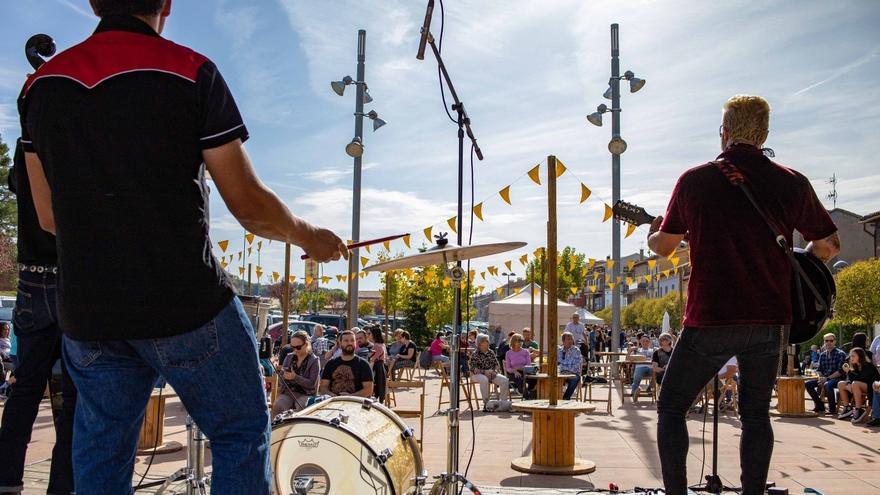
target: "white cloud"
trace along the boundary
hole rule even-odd
[[[56,0],[57,3],[82,16],[89,19],[89,20],[94,21],[96,18],[93,12],[75,3],[71,0]]]

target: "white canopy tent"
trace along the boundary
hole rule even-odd
[[[531,290],[541,288],[536,284],[529,284],[517,294],[513,294],[499,301],[494,301],[489,304],[489,326],[500,326],[505,335],[510,331],[521,332],[522,328],[531,326],[530,318],[531,306]],[[582,309],[559,300],[557,304],[558,310],[557,323],[559,333],[565,327],[574,312],[579,312],[581,324],[595,324],[602,323],[601,319]],[[536,292],[534,299],[534,312],[535,320],[533,329],[538,337],[537,333],[540,326],[540,292]],[[547,313],[547,303],[549,299],[548,293],[544,290],[544,306],[545,318]],[[541,347],[546,347],[547,339],[545,335],[541,337]]]

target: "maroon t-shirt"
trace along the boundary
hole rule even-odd
[[[660,230],[670,234],[689,234],[691,270],[684,326],[695,327],[747,324],[791,324],[791,272],[789,260],[776,243],[768,228],[741,190],[731,184],[717,166],[710,163],[693,168],[682,175],[676,185]],[[799,173],[773,162],[758,149],[748,145],[735,145],[720,155],[738,167],[757,200],[780,233],[784,234],[791,246],[793,230],[798,230],[807,241],[822,239],[836,232],[837,228],[807,179]]]

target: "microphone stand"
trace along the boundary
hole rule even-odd
[[[701,485],[690,487],[691,490],[698,492],[705,492],[715,494],[720,494],[725,491],[732,491],[739,493],[742,488],[732,487],[728,487],[723,484],[718,474],[717,468],[718,456],[718,424],[720,391],[720,382],[717,372],[713,380],[713,430],[712,461],[712,469],[711,473],[705,477],[706,483]]]
[[[447,454],[447,471],[439,475],[439,481],[430,493],[434,494],[444,493],[448,495],[458,495],[460,482],[470,485],[459,471],[459,418],[460,372],[459,353],[462,318],[461,311],[461,280],[464,276],[461,261],[457,261],[455,267],[451,272],[454,286],[453,311],[453,334],[450,352],[450,406],[446,414],[449,433],[449,444]],[[454,102],[451,107],[457,114],[458,142],[457,235],[457,244],[461,245],[463,241],[462,217],[463,206],[464,135],[468,136],[479,160],[484,159],[470,126],[470,121],[464,106],[457,94],[433,37],[428,30],[427,39]]]

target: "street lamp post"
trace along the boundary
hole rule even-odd
[[[594,125],[602,126],[602,113],[611,112],[612,122],[612,138],[608,145],[608,149],[612,155],[612,202],[616,203],[620,198],[620,156],[627,148],[626,142],[621,138],[620,127],[620,79],[628,80],[630,84],[630,92],[635,93],[644,86],[646,80],[637,78],[632,71],[626,71],[622,77],[619,72],[619,28],[617,23],[611,25],[611,76],[609,82],[609,89],[602,95],[606,98],[610,97],[612,105],[610,109],[604,104],[597,106],[597,111],[588,116],[587,120]],[[611,291],[612,297],[612,351],[617,351],[619,346],[620,328],[620,295],[622,287],[618,282],[620,275],[620,247],[621,241],[619,220],[615,217],[612,221],[612,258],[614,263],[612,269],[611,279],[614,283],[614,287]]]
[[[507,277],[507,295],[510,296],[510,292],[511,288],[510,285],[510,278],[517,275],[513,272],[509,273],[505,272],[501,275]]]

